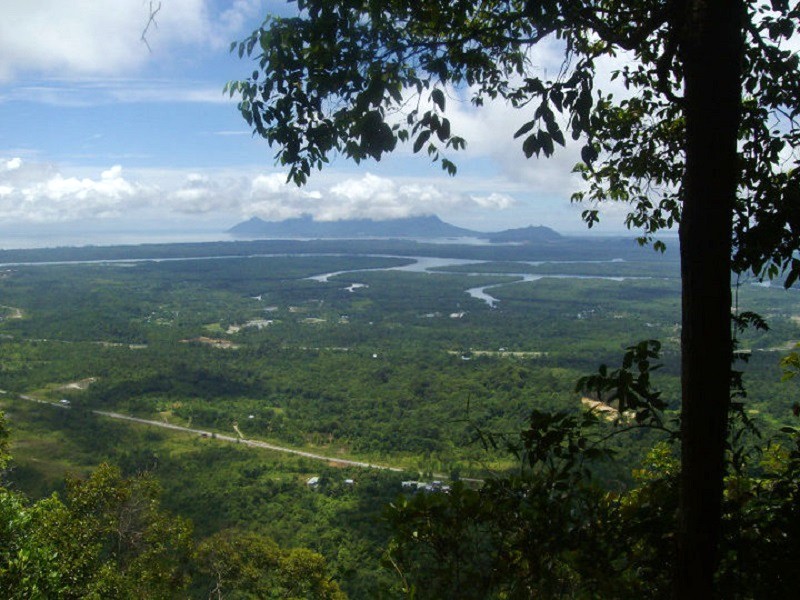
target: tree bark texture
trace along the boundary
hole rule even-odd
[[[687,0],[681,34],[681,57],[684,66],[686,133],[686,163],[682,217],[680,228],[682,295],[681,373],[682,379],[682,464],[675,597],[682,600],[714,598],[713,579],[718,564],[725,449],[729,411],[732,346],[731,319],[731,285],[732,221],[738,181],[737,158],[737,138],[741,109],[741,72],[743,45],[743,4],[741,0]]]

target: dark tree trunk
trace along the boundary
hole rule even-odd
[[[743,5],[741,0],[687,0],[685,18],[680,37],[685,80],[686,164],[682,218],[680,230],[682,288],[682,468],[675,597],[682,600],[713,597],[713,577],[718,563],[725,442],[727,432],[732,348],[730,275],[732,243],[732,219],[738,179],[737,160],[737,137],[741,108],[742,21]]]

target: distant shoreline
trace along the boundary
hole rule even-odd
[[[222,231],[201,230],[195,231],[165,230],[146,231],[142,230],[132,231],[70,231],[58,232],[48,231],[20,233],[0,230],[0,251],[19,250],[33,250],[92,247],[106,247],[153,244],[169,244],[238,241],[235,237]]]

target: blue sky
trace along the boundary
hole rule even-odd
[[[105,229],[165,228],[222,230],[252,215],[274,220],[310,213],[323,220],[356,217],[383,218],[434,213],[455,224],[485,231],[544,224],[566,232],[583,231],[578,208],[570,205],[569,196],[581,184],[570,171],[578,156],[574,147],[549,160],[526,160],[512,135],[525,116],[499,103],[477,110],[453,97],[449,107],[455,131],[467,138],[468,150],[453,157],[460,171],[454,179],[404,147],[382,162],[356,165],[340,158],[301,189],[285,184],[285,171],[275,166],[268,145],[252,137],[233,102],[221,93],[226,81],[246,77],[252,70],[250,64],[228,53],[229,44],[254,30],[268,13],[290,14],[293,5],[265,0],[162,0],[156,26],[148,31],[149,48],[139,39],[149,16],[149,0],[0,0],[0,232],[73,225]],[[558,48],[544,44],[531,59],[543,69],[558,67]],[[600,231],[622,231],[619,210],[612,209]]]

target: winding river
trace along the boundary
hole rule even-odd
[[[453,274],[471,276],[503,276],[517,278],[516,280],[476,287],[465,290],[470,296],[484,302],[493,309],[501,301],[490,294],[487,290],[520,283],[536,281],[546,278],[561,279],[591,279],[621,282],[627,280],[636,280],[653,279],[648,277],[585,275],[561,274],[538,274],[507,272],[478,272],[446,271],[447,267],[490,262],[484,260],[409,256],[369,255],[369,256],[389,258],[406,258],[416,261],[407,265],[392,267],[382,267],[367,269],[359,269],[336,271],[313,276],[308,279],[324,283],[329,282],[330,278],[347,274],[371,271],[399,271],[438,274]],[[614,259],[605,261],[518,261],[522,264],[537,266],[544,264],[607,264],[625,262],[620,259]],[[357,288],[351,283],[347,290],[352,291]]]
[[[470,288],[464,291],[472,297],[485,302],[489,306],[494,308],[501,301],[486,291],[499,287],[548,278],[561,279],[592,279],[614,281],[653,279],[648,277],[559,274],[538,274],[507,272],[477,272],[447,271],[447,267],[480,264],[491,262],[486,260],[436,257],[374,254],[359,254],[358,256],[412,260],[409,264],[398,266],[334,271],[312,276],[307,279],[324,283],[337,276],[373,271],[399,271],[438,274],[453,274],[471,276],[502,276],[516,278],[515,280]],[[0,268],[27,266],[46,266],[76,264],[106,264],[120,266],[129,266],[136,263],[153,262],[202,261],[202,260],[281,257],[292,256],[325,256],[330,254],[309,254],[297,255],[281,253],[275,254],[231,255],[192,257],[148,258],[110,259],[33,262],[12,262],[0,264]],[[546,264],[610,264],[624,262],[621,258],[601,261],[517,261],[521,264],[535,266]],[[350,282],[347,289],[352,292],[363,286]]]

